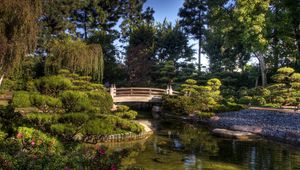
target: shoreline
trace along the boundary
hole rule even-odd
[[[298,148],[300,145],[300,114],[293,112],[283,112],[271,110],[246,109],[245,109],[240,111],[219,113],[207,121],[204,122],[212,127],[217,128],[222,128],[236,131],[249,132],[263,137],[269,139],[297,146]]]

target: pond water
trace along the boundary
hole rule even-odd
[[[133,169],[158,170],[247,170],[245,169],[254,170],[300,170],[300,147],[293,147],[278,143],[262,139],[256,139],[252,141],[244,141],[232,140],[216,137],[211,134],[209,130],[204,127],[195,126],[187,123],[182,123],[166,122],[166,121],[159,124],[159,129],[157,133],[146,140],[130,143],[118,144],[110,147],[115,150],[126,148],[132,148],[134,151],[129,158],[124,159],[122,163],[125,168]]]

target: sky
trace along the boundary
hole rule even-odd
[[[156,22],[164,22],[162,21],[166,18],[169,22],[170,20],[174,25],[177,19],[178,21],[179,19],[178,15],[179,8],[183,6],[184,0],[147,0],[144,6],[144,9],[148,7],[148,6],[153,8],[155,10],[154,17]],[[194,44],[193,48],[196,50],[195,57],[196,59],[198,55],[198,48],[197,41],[191,38],[189,42],[192,46]],[[206,57],[202,55],[201,62],[202,65],[204,66],[208,66],[208,61]]]

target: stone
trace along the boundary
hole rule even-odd
[[[256,135],[252,133],[248,132],[238,131],[229,130],[225,129],[221,129],[217,128],[216,130],[215,128],[212,132],[217,135],[223,137],[228,138],[232,138],[245,140],[250,139],[256,137]]]

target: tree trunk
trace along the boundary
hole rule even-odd
[[[297,50],[296,61],[296,70],[300,71],[300,31],[298,27],[297,26],[296,24],[294,27],[294,29],[295,37],[297,46]]]
[[[200,36],[198,46],[199,46],[198,53],[198,71],[201,72],[201,54],[202,40]]]
[[[255,53],[255,55],[259,61],[260,70],[261,72],[262,82],[262,86],[266,86],[267,85],[266,70],[265,60],[262,54],[258,53]]]
[[[0,86],[1,86],[4,78],[4,74],[2,74],[0,80]]]

